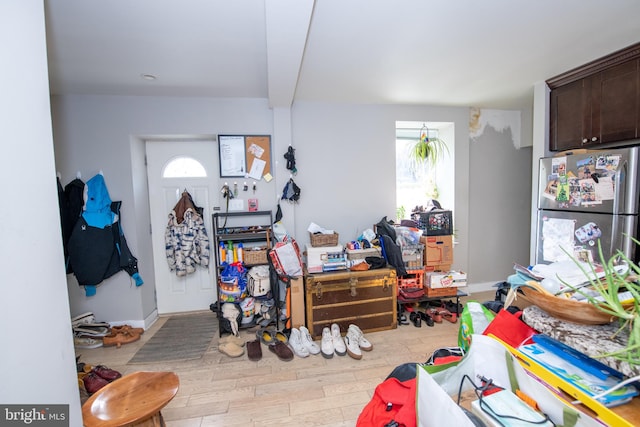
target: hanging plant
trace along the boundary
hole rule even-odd
[[[429,135],[429,130],[425,125],[421,128],[419,140],[411,148],[409,154],[414,167],[425,165],[433,167],[437,164],[437,162],[444,158],[445,154],[449,153],[448,147],[446,143],[438,137]]]

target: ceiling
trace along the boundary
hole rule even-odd
[[[137,0],[51,0],[45,2],[51,94],[80,94],[240,98],[268,98],[271,106],[289,108],[296,100],[364,104],[415,104],[510,109],[531,108],[534,84],[640,41],[640,2],[636,0],[538,0],[530,2],[506,0]],[[152,81],[140,77],[146,73],[158,77]]]

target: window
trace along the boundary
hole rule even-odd
[[[196,160],[190,157],[177,157],[169,162],[164,168],[162,174],[162,178],[178,178],[201,177],[206,177],[207,175],[206,171],[202,164]]]
[[[424,206],[432,199],[437,200],[444,209],[453,210],[455,197],[454,188],[455,179],[454,168],[454,124],[450,122],[417,122],[397,121],[396,126],[396,215],[398,220],[410,219],[412,210],[417,206]],[[425,123],[430,130],[446,143],[448,152],[439,160],[435,166],[431,166],[425,163],[417,164],[410,154],[411,150],[420,139],[420,132]]]

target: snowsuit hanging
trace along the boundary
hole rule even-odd
[[[137,260],[130,251],[121,227],[120,201],[112,202],[109,195],[103,176],[99,174],[90,179],[87,183],[87,199],[84,210],[75,225],[68,244],[70,265],[80,285],[85,287],[85,292],[88,297],[96,294],[96,285],[122,270],[126,271],[135,281],[137,287],[142,285],[143,281],[138,272]]]
[[[199,213],[189,193],[185,191],[173,210],[168,215],[169,220],[165,232],[165,248],[167,260],[170,270],[180,277],[195,272],[196,264],[206,268],[209,266],[210,246],[203,218]]]

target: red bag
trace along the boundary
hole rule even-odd
[[[399,294],[401,298],[407,300],[419,298],[423,297],[425,294],[424,288],[420,287],[418,288],[400,288],[399,290]]]
[[[532,336],[539,332],[529,326],[520,319],[522,313],[521,311],[514,315],[507,310],[501,309],[482,334],[485,335],[492,335],[498,338],[512,347],[516,348],[526,343],[530,343]]]

